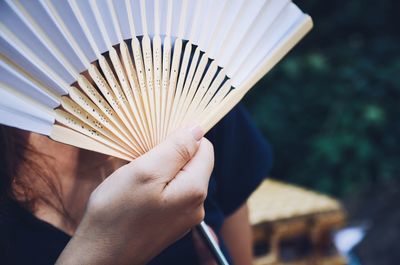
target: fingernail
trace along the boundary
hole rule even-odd
[[[199,141],[203,138],[204,134],[204,133],[200,126],[196,125],[196,126],[191,127],[190,131],[196,141]]]

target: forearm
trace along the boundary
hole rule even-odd
[[[234,213],[226,219],[222,227],[221,231],[221,235],[228,250],[233,260],[235,265],[245,265],[252,264],[253,257],[252,250],[252,233],[251,228],[248,217],[248,208],[246,203]]]
[[[115,237],[111,235],[106,235],[101,231],[95,231],[90,223],[89,218],[84,218],[78,228],[75,234],[65,248],[57,260],[56,265],[94,264],[99,265],[117,264],[121,265],[125,264],[136,265],[144,264],[146,259],[148,258],[134,254],[135,250],[131,248],[127,251],[124,246],[119,244],[120,240],[115,240]],[[130,256],[126,256],[128,252]]]

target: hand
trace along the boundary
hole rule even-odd
[[[213,166],[213,151],[211,143],[203,137],[202,131],[197,127],[190,130],[184,130],[174,135],[144,155],[117,170],[97,187],[90,197],[84,217],[75,234],[59,258],[56,264],[144,264],[166,247],[181,237],[202,220],[204,216],[203,204],[206,197],[209,179]]]

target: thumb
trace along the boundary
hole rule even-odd
[[[139,175],[152,177],[153,178],[161,178],[165,179],[165,182],[169,182],[187,163],[196,153],[199,147],[199,143],[204,135],[203,130],[198,126],[194,126],[194,127],[183,129],[169,136],[165,141],[158,145],[148,152],[135,160],[132,163],[135,167],[136,172],[140,170]]]
[[[214,153],[212,144],[207,139],[203,138],[200,143],[199,151],[195,155],[184,167],[168,185],[164,192],[165,195],[171,200],[175,199],[176,202],[193,203],[193,201],[196,207],[203,203],[207,195],[209,181],[214,165]]]

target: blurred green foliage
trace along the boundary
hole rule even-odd
[[[315,26],[311,33],[250,92],[245,101],[257,123],[273,146],[275,155],[272,176],[310,187],[320,191],[338,196],[345,196],[362,188],[400,178],[400,5],[400,1],[351,0],[343,1],[298,0],[294,2],[313,17]]]

